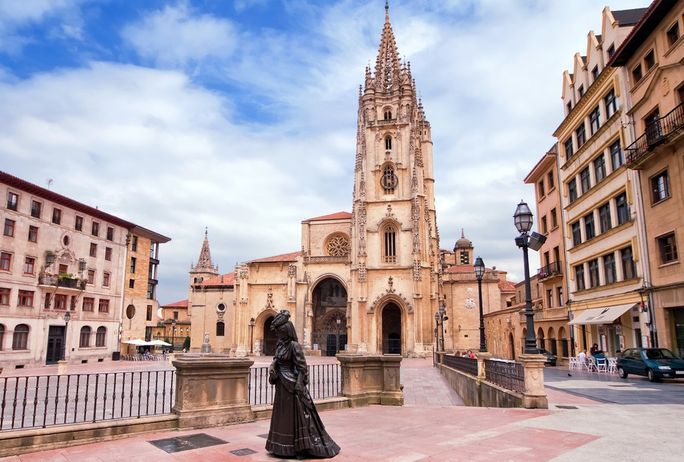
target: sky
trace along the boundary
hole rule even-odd
[[[160,248],[158,300],[163,304],[187,298],[189,268],[197,259],[207,227],[213,260],[223,274],[233,271],[235,263],[300,250],[301,220],[351,209],[358,91],[367,64],[375,62],[384,18],[384,0],[145,0],[0,0],[0,169],[46,188],[70,197],[172,238]],[[587,32],[601,30],[601,12],[606,3],[614,10],[649,6],[647,0],[390,0],[390,16],[399,52],[410,63],[433,135],[437,218],[442,248],[451,249],[463,230],[488,267],[497,266],[515,283],[523,278],[521,253],[514,243],[513,213],[520,199],[534,205],[534,188],[522,181],[555,140],[551,134],[562,120],[561,77],[576,52],[586,54]],[[537,268],[538,255],[531,255],[531,268]]]

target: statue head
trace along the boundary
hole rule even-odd
[[[276,315],[271,323],[271,328],[278,336],[279,340],[292,341],[298,342],[296,332],[294,326],[290,320],[290,312],[286,309],[282,310]]]

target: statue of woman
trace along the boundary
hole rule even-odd
[[[290,319],[289,310],[281,310],[272,321],[271,326],[278,338],[275,356],[269,368],[269,382],[276,387],[269,434],[266,444],[266,450],[279,457],[292,457],[296,456],[330,458],[338,455],[340,448],[327,433],[315,407],[307,388],[308,380],[308,370],[303,351],[298,341],[295,329]]]

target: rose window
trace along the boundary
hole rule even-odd
[[[333,236],[328,242],[327,246],[328,254],[331,256],[346,256],[350,253],[349,242],[344,236]]]

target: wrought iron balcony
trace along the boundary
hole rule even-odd
[[[51,275],[43,275],[39,277],[39,285],[45,285],[54,286],[73,289],[84,290],[86,286],[86,281],[81,279],[61,276]]]
[[[538,269],[537,275],[540,280],[556,276],[562,276],[562,262],[557,261],[548,264],[543,267]]]
[[[628,166],[633,169],[639,169],[643,163],[654,151],[659,145],[667,143],[684,133],[684,103],[681,103],[666,115],[653,121],[648,124],[645,131],[636,141],[626,148],[626,162]]]

